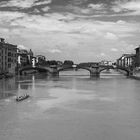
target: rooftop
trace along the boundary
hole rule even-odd
[[[15,45],[5,42],[5,39],[4,38],[0,38],[0,46],[5,47],[10,47],[8,46],[16,48],[15,47],[17,48],[17,45]]]

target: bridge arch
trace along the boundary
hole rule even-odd
[[[91,73],[92,72],[90,68],[91,67],[84,67],[80,66],[79,68],[79,66],[75,69],[80,70],[78,69],[83,69],[89,71]]]
[[[36,67],[28,66],[30,67],[25,67],[20,69],[19,72],[19,73],[21,76],[23,72],[29,70],[35,70],[45,72],[51,72],[46,68],[40,67]]]
[[[118,69],[126,72],[127,76],[131,75],[130,74],[130,71],[128,69],[120,67],[115,67],[117,68],[111,67],[104,67],[106,68],[102,68],[99,70],[99,74],[100,73],[105,70],[110,69],[111,69],[115,70],[113,69],[117,70],[118,70]]]
[[[72,66],[65,66],[67,67],[62,67],[58,69],[58,72],[64,71],[70,69],[74,69],[74,67]]]

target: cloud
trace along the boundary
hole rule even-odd
[[[107,55],[104,53],[100,53],[100,57],[101,56],[103,57]]]
[[[61,50],[57,49],[56,49],[47,50],[51,53],[61,53]]]
[[[118,49],[116,48],[111,48],[111,51],[114,52],[118,52]]]
[[[95,16],[96,14],[96,17],[99,13],[99,15],[103,15],[107,13],[104,3],[103,5],[102,3],[100,4],[89,3],[83,6],[75,5],[70,4],[66,5],[65,9],[71,12],[72,13],[77,14],[75,15],[86,16]],[[84,3],[82,0],[81,3]]]
[[[103,5],[104,4],[92,4],[92,3],[88,5],[88,8],[91,8],[95,10],[102,10],[104,8]]]
[[[118,20],[116,23],[124,25],[122,24],[126,24],[126,21],[122,20]]]
[[[121,1],[117,2],[117,4],[112,7],[112,10],[117,13],[124,12],[119,15],[125,16],[130,15],[140,15],[140,1],[136,0],[134,1],[126,1],[128,2],[124,1]]]
[[[47,6],[41,9],[43,12],[47,12],[51,9],[49,8],[51,7]]]
[[[116,13],[118,13],[122,11],[122,8],[118,6],[113,6],[111,9]]]
[[[13,25],[15,24],[11,21],[17,20],[17,19],[25,17],[27,15],[25,13],[13,12],[8,12],[0,11],[0,27],[4,27],[8,29],[13,23]]]
[[[12,28],[17,27],[26,28],[31,31],[33,30],[37,30],[41,32],[62,32],[67,33],[86,34],[91,34],[102,35],[107,34],[104,36],[108,39],[117,39],[118,36],[125,34],[125,35],[128,34],[133,33],[139,30],[140,25],[136,23],[132,23],[126,22],[120,20],[116,22],[100,21],[92,19],[79,19],[75,20],[75,18],[72,14],[66,15],[56,13],[50,14],[46,14],[45,16],[37,15],[29,15],[24,13],[12,12],[0,12],[0,16],[1,20],[0,23],[4,25],[7,21]]]
[[[40,10],[36,8],[33,10],[33,13],[37,14],[40,13]]]
[[[140,42],[138,37],[140,34],[139,32],[140,26],[139,22],[128,21],[123,18],[119,18],[113,19],[112,17],[103,21],[104,19],[88,17],[80,17],[79,15],[66,12],[59,12],[53,11],[51,6],[51,13],[47,12],[46,14],[32,14],[17,12],[10,12],[0,11],[0,28],[1,32],[0,35],[6,37],[11,42],[15,44],[22,44],[27,47],[32,49],[38,53],[40,52],[47,56],[50,59],[60,58],[64,60],[65,59],[71,59],[79,61],[97,61],[101,58],[112,59],[116,58],[122,53],[127,50],[133,50],[135,41]],[[109,54],[111,52],[116,52],[118,48],[119,51],[117,53]],[[133,36],[133,38],[129,39],[130,36]],[[41,6],[39,9],[41,12]],[[90,8],[88,9],[95,10]],[[82,8],[79,9],[82,10]],[[45,10],[48,11],[48,9]],[[118,21],[115,20],[118,19]]]
[[[79,5],[83,4],[89,0],[71,0],[71,3],[74,5]]]
[[[128,2],[122,5],[121,7],[129,10],[138,10],[139,12],[140,8],[140,1],[130,1],[132,2]]]
[[[29,8],[33,6],[35,6],[47,4],[51,3],[51,0],[40,1],[36,0],[9,0],[11,1],[6,2],[8,1],[0,2],[0,7],[14,7],[25,8]]]
[[[22,49],[29,50],[29,48],[28,48],[23,45],[18,45],[17,48]]]
[[[7,2],[5,1],[6,2],[1,2],[0,5],[0,7],[17,7],[24,8],[28,8],[32,6],[36,0],[11,0]]]
[[[115,34],[108,32],[105,34],[105,38],[108,39],[113,40],[117,40],[118,38]]]
[[[35,1],[34,6],[43,5],[49,4],[53,1],[52,0],[48,0],[40,1],[36,0],[36,3]]]
[[[7,8],[9,9],[10,7],[12,10],[13,6],[15,11],[16,9],[15,8],[20,8],[20,10],[30,9],[34,7],[35,8],[41,8],[41,6],[45,6],[47,7],[42,8],[42,12],[48,12],[48,11],[50,8],[46,5],[51,4],[51,11],[52,9],[52,11],[60,13],[61,12],[69,12],[82,16],[100,17],[101,16],[119,16],[136,15],[140,15],[140,2],[138,1],[129,1],[131,2],[121,0],[117,1],[118,0],[114,0],[111,2],[104,1],[100,0],[101,1],[94,3],[96,2],[90,3],[90,1],[88,0],[78,0],[62,1],[58,1],[58,2],[50,0],[11,0],[7,1],[1,1],[0,3],[0,7]],[[35,13],[40,13],[38,12],[32,12]],[[112,10],[113,12],[109,11]],[[28,12],[27,10],[26,12]]]
[[[0,12],[0,20],[1,18],[0,22],[3,21],[12,21],[13,19],[17,19],[23,17],[25,17],[26,14],[25,13],[15,12],[1,11]]]

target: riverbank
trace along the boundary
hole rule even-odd
[[[2,73],[4,74],[0,74],[0,79],[6,78],[10,78],[14,76],[13,74],[9,73]]]
[[[140,72],[136,72],[133,76],[131,76],[129,77],[137,80],[140,80]]]
[[[8,78],[12,78],[13,77],[16,75],[18,75],[18,73],[14,74],[10,73],[0,73],[0,79]],[[29,70],[27,72],[26,70],[23,74],[25,75],[30,74],[34,74],[38,72],[35,70]]]
[[[140,80],[140,71],[137,71],[134,75],[130,76],[129,77],[133,79]],[[121,73],[124,74],[126,73],[122,70],[117,70]]]

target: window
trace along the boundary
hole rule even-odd
[[[8,68],[11,68],[11,64],[8,64]]]
[[[8,58],[8,62],[11,62],[11,58]]]
[[[11,56],[11,52],[8,52],[8,56]]]

